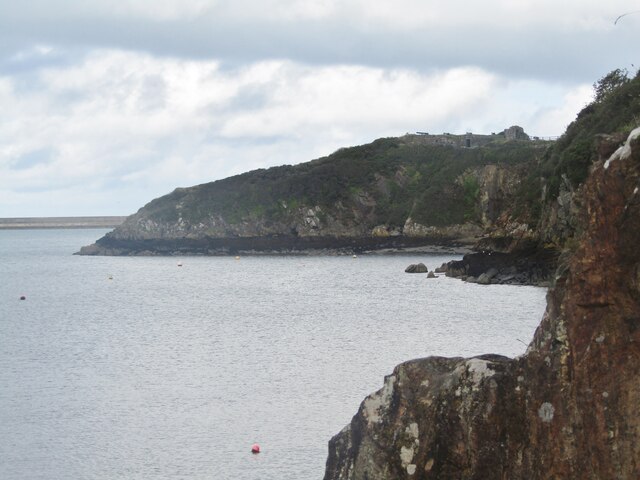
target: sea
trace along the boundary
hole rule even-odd
[[[108,231],[91,229],[83,230],[0,230],[0,478],[5,480],[108,479],[229,479],[292,480],[323,479],[328,440],[349,423],[365,396],[377,390],[399,362],[426,356],[472,356],[490,352],[514,357],[523,354],[544,312],[546,289],[526,286],[480,286],[441,276],[430,280],[423,274],[404,274],[408,264],[422,262],[432,269],[460,255],[436,254],[333,256],[151,257],[88,257],[71,255]],[[249,451],[255,442],[262,448],[258,455]]]

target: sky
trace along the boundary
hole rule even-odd
[[[208,182],[258,168],[299,163],[328,155],[340,148],[417,131],[493,133],[517,124],[535,136],[558,136],[592,98],[594,82],[616,67],[635,73],[639,65],[640,12],[613,22],[620,14],[640,10],[640,0],[487,0],[480,2],[453,0],[163,0],[0,0],[0,217],[111,215],[130,215],[152,199],[182,187]]]

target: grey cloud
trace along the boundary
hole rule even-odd
[[[90,12],[63,17],[58,11],[48,22],[44,17],[46,10],[34,17],[11,10],[4,16],[0,10],[0,31],[9,44],[27,46],[40,43],[72,47],[87,46],[145,51],[158,55],[194,58],[214,58],[233,63],[282,58],[309,64],[360,64],[369,66],[410,68],[424,71],[466,65],[474,65],[495,72],[523,77],[568,80],[590,80],[603,74],[603,67],[625,66],[634,61],[632,49],[627,47],[638,42],[640,34],[631,28],[617,28],[602,32],[566,32],[560,29],[524,28],[513,32],[505,18],[504,28],[479,24],[464,28],[443,25],[428,29],[405,29],[385,27],[367,28],[355,25],[348,18],[317,21],[286,22],[230,19],[208,14],[192,20],[175,21],[156,21],[133,18],[91,16]]]

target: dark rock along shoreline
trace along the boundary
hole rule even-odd
[[[348,237],[314,236],[306,237],[287,235],[278,235],[247,237],[222,237],[182,238],[122,239],[107,235],[92,245],[84,247],[78,253],[82,255],[225,255],[248,254],[280,254],[339,253],[348,254],[381,251],[379,250],[398,251],[415,249],[439,251],[468,251],[468,245],[452,240],[428,237],[370,237],[358,236]]]
[[[386,378],[382,389],[366,398],[351,423],[330,441],[325,480],[426,479],[544,479],[549,478],[640,479],[640,265],[638,234],[640,230],[640,129],[635,129],[627,141],[609,160],[598,162],[580,192],[581,209],[578,218],[581,233],[574,251],[560,260],[553,287],[549,292],[547,309],[526,354],[515,359],[489,355],[467,359],[432,357],[402,363]]]

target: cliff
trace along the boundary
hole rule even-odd
[[[575,234],[560,262],[553,287],[549,292],[546,312],[525,355],[515,359],[489,355],[466,359],[433,357],[400,364],[385,380],[383,388],[365,399],[350,424],[330,441],[325,480],[428,479],[540,479],[547,478],[640,479],[640,251],[637,238],[640,231],[640,127],[612,155],[596,161],[587,180],[573,192]]]

